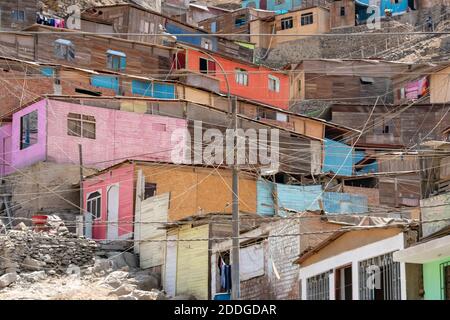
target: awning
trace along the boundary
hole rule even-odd
[[[64,39],[57,39],[56,41],[55,39],[55,43],[56,43],[69,46],[72,45],[72,42],[68,40]]]
[[[122,57],[126,57],[126,54],[122,52],[113,50],[107,50],[107,54],[109,54]]]
[[[439,260],[450,256],[450,235],[436,239],[424,242],[396,252],[394,252],[393,257],[394,261],[400,262],[421,264],[430,262],[435,260]]]

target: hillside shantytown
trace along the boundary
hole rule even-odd
[[[0,300],[35,299],[66,300],[450,300],[450,2],[443,0],[380,0],[375,5],[367,0],[0,0]]]

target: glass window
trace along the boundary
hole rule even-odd
[[[38,112],[39,111],[35,110],[21,117],[20,122],[20,149],[24,149],[28,147],[37,143],[38,141]]]
[[[215,74],[216,68],[216,63],[213,61],[203,58],[199,58],[199,62],[200,72],[204,74]]]
[[[279,78],[271,75],[269,75],[268,82],[268,86],[270,91],[279,92],[280,90],[280,82]]]
[[[86,207],[86,211],[90,213],[94,219],[100,219],[101,217],[101,196],[100,192],[96,191],[97,192],[90,193],[87,198]]]
[[[291,17],[287,17],[289,18],[285,18],[281,19],[281,28],[282,30],[289,29],[293,28],[293,18]]]
[[[236,83],[241,85],[248,86],[248,73],[246,70],[242,69],[236,69],[235,72],[235,79]]]
[[[340,16],[345,16],[345,7],[340,7]]]
[[[305,25],[313,24],[313,14],[312,12],[310,13],[302,14],[301,17],[301,24],[302,26]]]
[[[87,115],[83,115],[74,113],[69,113],[67,120],[68,127],[67,134],[71,136],[81,137],[85,138],[94,139],[96,138],[96,124],[95,117]]]
[[[122,52],[112,50],[108,50],[107,53],[107,68],[116,71],[121,71],[125,70],[126,66],[126,55]]]
[[[11,18],[13,21],[17,21],[22,22],[25,20],[25,12],[22,10],[12,10],[11,13]]]

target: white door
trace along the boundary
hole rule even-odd
[[[169,203],[169,192],[161,195],[151,197],[146,199],[141,202],[141,207],[139,229],[139,238],[135,240],[141,240],[139,252],[140,252],[140,267],[143,269],[163,265],[164,262],[166,231],[163,227],[167,219]]]
[[[84,234],[86,238],[92,239],[92,215],[90,212],[86,212],[84,215],[84,224],[85,228],[84,230]]]
[[[107,240],[114,240],[118,239],[118,231],[119,227],[118,223],[119,213],[119,185],[114,185],[109,188],[107,194]]]
[[[165,271],[165,275],[164,288],[167,294],[171,296],[175,296],[176,280],[177,256],[177,235],[171,235],[167,237],[167,248],[166,252]]]

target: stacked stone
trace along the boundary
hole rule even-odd
[[[95,254],[97,246],[95,241],[86,239],[73,234],[64,232],[64,235],[44,232],[36,232],[29,230],[11,230],[4,236],[0,236],[0,274],[14,272],[22,272],[43,270],[50,274],[60,274],[68,272],[68,268],[72,266],[76,266],[80,267],[94,264]]]

